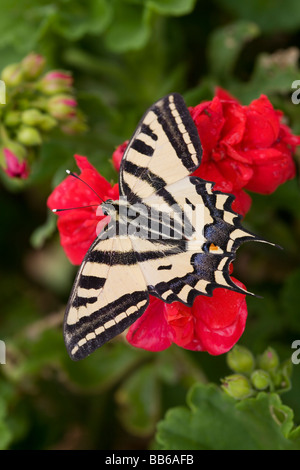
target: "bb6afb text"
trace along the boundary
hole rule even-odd
[[[105,458],[105,465],[128,465],[134,468],[142,468],[146,465],[190,465],[194,463],[194,459],[192,454],[185,454],[180,452],[170,453],[158,453],[154,452],[146,453],[146,455],[143,451],[141,455],[130,456],[126,456],[117,454],[113,454],[110,456]]]

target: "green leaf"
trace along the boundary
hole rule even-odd
[[[31,245],[36,249],[38,249],[42,247],[47,239],[53,234],[56,228],[57,218],[51,211],[49,211],[47,219],[45,223],[35,229],[30,238]]]
[[[5,400],[1,397],[0,398],[0,450],[2,450],[7,449],[12,437],[11,432],[7,424],[6,417],[7,413],[6,404]]]
[[[265,94],[269,96],[276,93],[289,94],[291,93],[291,85],[297,76],[299,76],[299,69],[298,65],[299,53],[298,49],[293,47],[284,50],[280,50],[272,54],[262,53],[258,55],[255,64],[253,73],[250,80],[246,83],[242,83],[232,87],[232,90],[241,100],[245,104],[256,98],[261,94]]]
[[[210,37],[210,40],[208,46],[208,57],[212,74],[217,77],[228,77],[233,71],[237,59],[245,43],[253,39],[259,35],[259,29],[255,23],[247,21],[239,21],[237,22],[215,30]]]
[[[141,367],[131,374],[127,380],[122,383],[116,394],[116,399],[120,407],[119,415],[124,427],[132,434],[139,436],[147,436],[153,433],[159,413],[160,405],[160,397],[158,379],[155,364],[148,364]]]
[[[136,50],[142,48],[147,42],[150,36],[150,26],[151,12],[142,6],[131,4],[125,4],[121,1],[116,1],[114,13],[114,18],[112,23],[106,32],[105,41],[108,48],[112,51],[118,53],[125,52],[131,50]]]
[[[184,15],[189,13],[195,8],[196,0],[147,0],[147,6],[157,13],[164,15],[173,15],[177,16]]]
[[[15,0],[3,0],[1,3],[0,30],[1,30],[0,45],[0,49],[4,48],[10,45],[23,52],[28,52],[35,47],[35,46],[46,32],[55,19],[56,13],[56,6],[53,4],[41,6],[36,0],[28,0],[22,4],[22,8],[19,7],[19,3]]]
[[[166,450],[224,450],[261,450],[300,449],[299,445],[288,438],[293,426],[293,412],[289,407],[282,405],[280,398],[275,394],[259,393],[256,398],[248,398],[241,401],[237,401],[221,392],[219,388],[214,385],[202,385],[198,384],[191,388],[187,398],[188,407],[182,407],[174,408],[168,411],[164,420],[159,423],[156,438],[160,448]]]
[[[73,0],[67,2],[69,7],[65,10],[62,9],[58,17],[58,20],[55,26],[55,30],[68,39],[73,41],[78,39],[87,34],[99,34],[103,32],[111,20],[112,16],[112,4],[106,0],[87,0],[84,2]]]
[[[283,3],[282,0],[274,0],[270,1],[252,0],[243,1],[231,0],[217,0],[218,3],[228,11],[232,12],[235,16],[239,18],[256,22],[263,31],[267,33],[272,32],[278,33],[279,31],[286,30],[294,30],[300,26],[300,12],[298,0],[285,0]]]
[[[83,361],[73,362],[66,353],[63,357],[63,366],[69,381],[79,389],[87,391],[103,390],[116,384],[122,378],[138,363],[148,354],[134,349],[125,344],[120,342],[106,344]]]

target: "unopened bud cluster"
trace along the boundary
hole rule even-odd
[[[68,72],[57,70],[44,73],[46,62],[44,57],[38,54],[31,53],[18,63],[9,65],[2,70],[1,77],[6,87],[6,105],[0,105],[0,164],[9,177],[24,178],[28,176],[30,163],[36,158],[40,146],[50,131],[56,128],[67,134],[77,134],[85,131],[86,127],[83,115],[78,108],[74,93],[72,75]]]
[[[255,357],[250,350],[242,346],[236,345],[227,355],[227,364],[234,373],[221,380],[222,383],[221,388],[229,395],[239,400],[254,396],[261,391],[281,393],[290,389],[291,385],[291,381],[292,365],[291,361],[280,362],[277,352],[273,348],[269,347],[260,355]]]

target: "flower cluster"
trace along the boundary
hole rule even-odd
[[[0,154],[0,164],[8,176],[12,178],[27,178],[29,171],[29,163],[36,157],[39,147],[48,133],[55,128],[59,128],[63,133],[75,134],[85,130],[84,118],[77,106],[77,102],[74,96],[73,79],[69,72],[55,70],[42,75],[46,64],[45,58],[39,54],[31,53],[18,63],[9,65],[3,69],[1,77],[6,89],[6,104],[0,107],[0,141],[1,145]]]
[[[246,347],[236,345],[227,355],[227,364],[234,373],[221,380],[222,384],[221,387],[226,394],[238,400],[257,395],[261,391],[267,391],[281,393],[288,391],[291,387],[292,363],[290,359],[282,362],[280,362],[278,354],[273,348],[269,347],[261,354],[255,357]]]
[[[279,184],[294,176],[295,172],[293,153],[297,145],[300,145],[300,138],[293,135],[290,129],[280,121],[281,113],[275,110],[264,95],[247,106],[242,106],[224,90],[219,89],[214,99],[189,109],[196,126],[203,146],[203,162],[194,174],[215,183],[214,188],[235,195],[234,209],[243,215],[250,209],[251,199],[244,189],[267,194],[275,190]],[[199,351],[206,351],[214,355],[222,354],[230,350],[244,332],[247,316],[246,295],[219,288],[214,290],[212,297],[198,296],[191,308],[177,302],[169,304],[150,296],[150,304],[145,312],[129,329],[126,339],[134,346],[153,351],[160,351],[174,343],[184,348]],[[91,208],[74,211],[58,212],[58,226],[61,238],[61,243],[71,261],[75,264],[80,264],[87,250],[95,237],[97,224],[106,224],[104,215]],[[49,209],[100,204],[95,199],[95,195],[85,184],[69,176],[53,191],[48,200]],[[118,199],[118,187],[110,185],[84,157],[76,156],[76,161],[81,171],[81,178],[85,181],[104,199]],[[113,155],[113,164],[118,171],[127,143],[126,142],[117,148]],[[238,280],[231,278],[238,286],[245,287]]]
[[[251,197],[243,190],[248,190],[262,194],[271,194],[281,184],[295,176],[295,164],[292,157],[297,145],[300,145],[300,138],[293,135],[288,127],[281,122],[282,113],[274,109],[267,97],[263,95],[248,106],[243,106],[227,92],[219,88],[216,95],[212,101],[202,103],[195,107],[189,109],[198,131],[203,147],[203,160],[195,175],[215,183],[214,189],[233,194],[236,198],[233,207],[238,212],[244,216],[251,207]]]

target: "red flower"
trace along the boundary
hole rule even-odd
[[[294,136],[288,127],[280,122],[282,113],[275,110],[267,97],[263,95],[248,106],[243,106],[234,98],[222,89],[218,89],[215,98],[211,101],[202,103],[189,109],[198,131],[203,148],[203,160],[200,167],[196,170],[195,175],[207,180],[215,182],[214,189],[234,194],[237,198],[232,207],[237,211],[244,214],[250,209],[251,199],[249,195],[242,190],[246,189],[263,194],[272,193],[281,184],[295,176],[295,166],[292,156],[297,145],[300,145],[300,137]]]
[[[127,335],[127,340],[134,346],[153,351],[160,351],[166,349],[173,343],[186,349],[201,351],[206,351],[213,355],[223,354],[232,348],[244,331],[247,317],[247,309],[245,295],[221,288],[213,290],[213,297],[197,296],[191,308],[177,302],[168,305],[161,300],[150,296],[150,304],[146,311],[130,328]],[[232,278],[239,287],[246,288],[243,284],[236,279]]]
[[[67,256],[73,264],[81,264],[86,253],[104,224],[106,218],[103,214],[99,205],[101,202],[93,191],[84,183],[70,175],[61,183],[54,190],[48,199],[48,206],[51,210],[57,208],[61,209],[94,205],[99,207],[90,207],[74,210],[58,212],[58,227],[60,234],[61,244],[65,251]],[[86,157],[76,155],[75,157],[77,164],[81,171],[80,176],[82,180],[86,181],[103,200],[110,199],[118,199],[118,184],[112,187],[108,181],[102,176],[98,172],[88,161]]]

